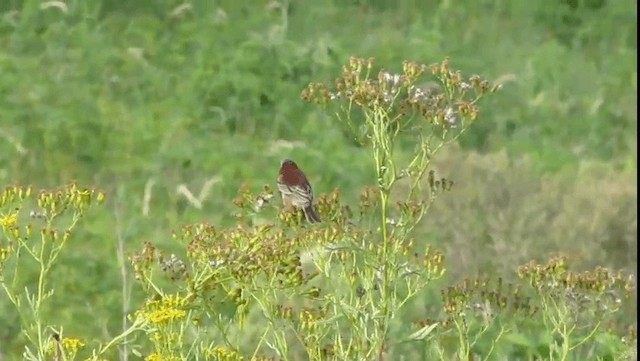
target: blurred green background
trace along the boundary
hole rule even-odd
[[[0,2],[0,184],[18,183],[51,188],[73,180],[108,191],[106,209],[91,212],[55,272],[55,293],[49,319],[70,333],[101,340],[119,332],[123,310],[135,309],[139,295],[134,285],[132,298],[124,300],[118,253],[119,244],[127,256],[147,240],[179,253],[179,248],[171,240],[171,231],[186,223],[200,221],[231,226],[232,199],[245,181],[255,190],[274,182],[280,158],[294,158],[309,175],[317,194],[340,188],[348,201],[355,201],[362,187],[374,184],[373,169],[365,150],[345,137],[327,113],[300,100],[300,91],[311,81],[332,81],[350,56],[375,57],[380,66],[398,72],[404,59],[430,64],[450,56],[453,67],[503,84],[502,91],[481,103],[481,119],[434,163],[439,174],[455,181],[454,190],[439,198],[419,229],[417,237],[445,251],[449,279],[496,273],[511,278],[517,265],[558,252],[568,253],[578,268],[599,265],[635,271],[637,262],[637,3],[631,0],[595,0],[359,1],[176,1],[34,1],[4,0]],[[18,357],[25,341],[18,335],[17,316],[4,297],[0,297],[0,356]],[[198,210],[177,190],[182,184],[197,197],[206,182],[211,185]],[[145,187],[151,189],[147,212],[143,211]]]

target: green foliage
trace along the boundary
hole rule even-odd
[[[506,151],[486,155],[462,150],[458,147],[452,146],[443,151],[434,162],[434,170],[456,181],[453,190],[433,206],[433,213],[420,224],[420,232],[434,235],[446,256],[456,257],[456,267],[450,271],[456,280],[471,274],[505,274],[531,259],[544,260],[551,253],[564,253],[582,267],[602,266],[626,269],[635,273],[637,249],[637,176],[635,171],[615,171],[609,163],[593,161],[581,161],[578,167],[567,167],[553,175],[543,173],[531,157],[510,158]],[[478,254],[478,249],[497,255],[509,255],[503,258],[487,257]]]

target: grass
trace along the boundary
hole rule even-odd
[[[280,158],[291,157],[304,167],[318,194],[340,188],[345,203],[356,204],[361,189],[376,180],[367,149],[359,146],[323,112],[300,100],[300,91],[311,81],[332,80],[351,55],[373,57],[396,72],[404,59],[432,63],[450,55],[454,67],[504,83],[502,90],[482,103],[480,120],[460,138],[459,147],[450,148],[433,163],[439,173],[456,181],[453,190],[439,198],[415,235],[444,251],[446,273],[440,287],[482,274],[515,278],[516,267],[532,259],[542,260],[557,252],[565,252],[577,268],[603,266],[635,272],[637,261],[637,100],[637,4],[631,1],[565,1],[553,5],[494,0],[464,4],[447,1],[357,2],[321,1],[308,4],[297,1],[248,3],[155,1],[153,5],[73,1],[46,7],[36,0],[1,2],[0,16],[0,183],[52,188],[73,180],[107,191],[105,207],[87,214],[53,272],[55,295],[46,313],[52,324],[63,325],[67,334],[86,335],[87,340],[105,340],[122,330],[122,310],[139,309],[144,295],[134,284],[132,298],[123,300],[118,242],[129,256],[146,240],[175,253],[185,252],[170,236],[184,224],[201,221],[227,226],[234,225],[232,200],[245,182],[256,192],[265,184],[273,184]],[[5,298],[0,302],[0,358],[20,360],[25,340],[18,334],[18,316]],[[198,209],[176,190],[182,183],[195,194],[211,178],[217,179]],[[25,266],[23,283],[30,284],[35,278],[33,266]],[[145,185],[152,183],[147,215],[143,214]],[[429,314],[420,301],[413,307],[415,318]],[[513,345],[499,350],[501,358],[518,354]],[[439,298],[435,287],[423,303]],[[134,283],[129,269],[125,284]],[[399,151],[412,152],[410,144]]]

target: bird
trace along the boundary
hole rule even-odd
[[[306,220],[310,223],[319,223],[321,220],[313,208],[313,190],[304,172],[298,166],[295,162],[289,159],[281,160],[279,173],[277,179],[277,187],[282,199],[285,208],[292,206],[303,210]]]

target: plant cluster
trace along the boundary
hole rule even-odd
[[[135,277],[146,298],[128,317],[128,326],[119,334],[101,343],[66,336],[61,325],[53,325],[42,312],[53,293],[48,281],[61,251],[72,241],[75,226],[92,204],[105,200],[102,193],[72,184],[59,190],[42,192],[34,197],[31,188],[7,187],[0,196],[0,224],[4,237],[0,241],[0,284],[19,314],[28,345],[23,356],[29,360],[85,358],[95,360],[114,356],[118,346],[148,360],[392,360],[407,344],[423,349],[427,359],[491,359],[495,349],[529,327],[536,318],[545,325],[549,338],[547,349],[527,356],[566,360],[571,355],[597,356],[627,352],[636,333],[631,329],[611,352],[598,349],[597,338],[619,334],[602,326],[620,310],[620,303],[631,297],[636,285],[622,274],[599,268],[589,272],[570,272],[565,258],[553,258],[545,265],[530,263],[519,268],[520,283],[508,283],[500,279],[469,279],[441,291],[442,307],[425,319],[405,324],[407,306],[436,287],[436,281],[445,275],[444,257],[429,240],[417,239],[414,230],[439,196],[452,189],[453,181],[436,173],[431,165],[439,150],[459,138],[480,115],[478,101],[500,88],[475,75],[468,78],[452,68],[448,60],[430,66],[405,61],[401,74],[375,69],[373,59],[351,58],[333,86],[313,82],[302,93],[303,99],[337,111],[337,124],[370,151],[376,178],[362,189],[357,206],[345,204],[339,191],[319,195],[316,206],[323,223],[312,225],[305,222],[301,210],[272,212],[274,195],[270,185],[255,193],[249,184],[243,185],[234,203],[238,208],[236,226],[227,228],[205,223],[187,224],[172,235],[181,252],[170,253],[147,241],[130,258]],[[40,269],[35,287],[19,278],[21,262],[34,262]],[[396,151],[401,141],[415,146],[408,156]],[[257,222],[257,214],[272,216],[270,222]]]

